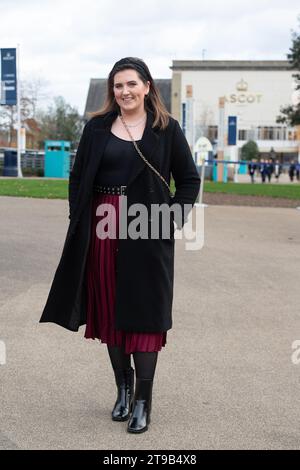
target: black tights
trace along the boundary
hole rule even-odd
[[[152,379],[153,381],[158,356],[158,352],[132,352],[136,373],[136,377],[140,379]],[[108,351],[113,369],[129,369],[131,365],[131,355],[125,353],[124,347],[114,346],[107,346]]]

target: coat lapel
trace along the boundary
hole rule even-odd
[[[107,143],[109,138],[109,129],[94,129],[93,134],[91,148],[91,152],[89,161],[88,166],[89,164],[88,171],[89,179],[93,181],[95,177],[103,155]]]
[[[94,129],[91,138],[91,142],[89,146],[86,150],[88,153],[88,157],[86,170],[84,179],[84,183],[82,192],[79,198],[79,202],[74,217],[71,221],[72,231],[78,222],[83,209],[88,201],[92,194],[94,181],[97,171],[99,165],[107,143],[109,136],[109,130],[100,128],[98,129]]]

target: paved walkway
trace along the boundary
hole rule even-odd
[[[7,449],[239,449],[300,449],[300,366],[292,363],[292,342],[300,337],[300,211],[294,209],[212,206],[205,208],[205,246],[200,252],[184,251],[184,240],[176,240],[176,270],[174,308],[174,326],[168,335],[168,344],[160,354],[154,388],[152,420],[149,431],[137,436],[126,433],[126,423],[111,422],[110,413],[115,397],[115,387],[105,345],[83,339],[83,329],[78,333],[72,333],[57,326],[38,323],[61,251],[67,227],[67,201],[1,197],[0,266],[1,297],[0,302],[0,339],[6,343],[7,363],[0,366],[1,381],[0,394],[0,448]]]

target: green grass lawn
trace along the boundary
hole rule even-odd
[[[61,180],[41,178],[42,179],[21,178],[14,179],[0,179],[0,195],[23,197],[47,198],[51,198],[66,199],[68,196],[68,180],[64,179]]]
[[[205,182],[204,188],[204,192],[208,192],[234,194],[242,195],[265,196],[277,198],[296,199],[300,199],[300,185],[297,181],[292,184],[285,184],[253,183],[255,184],[247,183],[225,183]]]
[[[61,180],[44,178],[38,179],[25,178],[21,179],[7,179],[2,178],[0,181],[0,195],[5,196],[33,197],[40,198],[51,198],[66,199],[68,196],[68,180],[64,179]],[[290,184],[283,185],[279,184],[258,183],[252,184],[219,183],[209,182],[205,182],[204,188],[204,192],[214,192],[244,195],[267,196],[279,198],[296,199],[300,199],[300,184],[297,182]],[[174,190],[174,183],[172,180],[171,188]]]

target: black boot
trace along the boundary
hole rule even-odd
[[[153,379],[140,379],[136,378],[136,387],[133,405],[133,409],[132,414],[128,423],[127,431],[131,433],[141,433],[147,431],[150,420],[151,409],[152,399],[152,393]]]
[[[125,421],[129,418],[133,400],[134,392],[134,370],[131,366],[130,369],[124,370],[118,369],[114,369],[115,376],[118,392],[117,400],[112,411],[112,420],[117,421]]]

